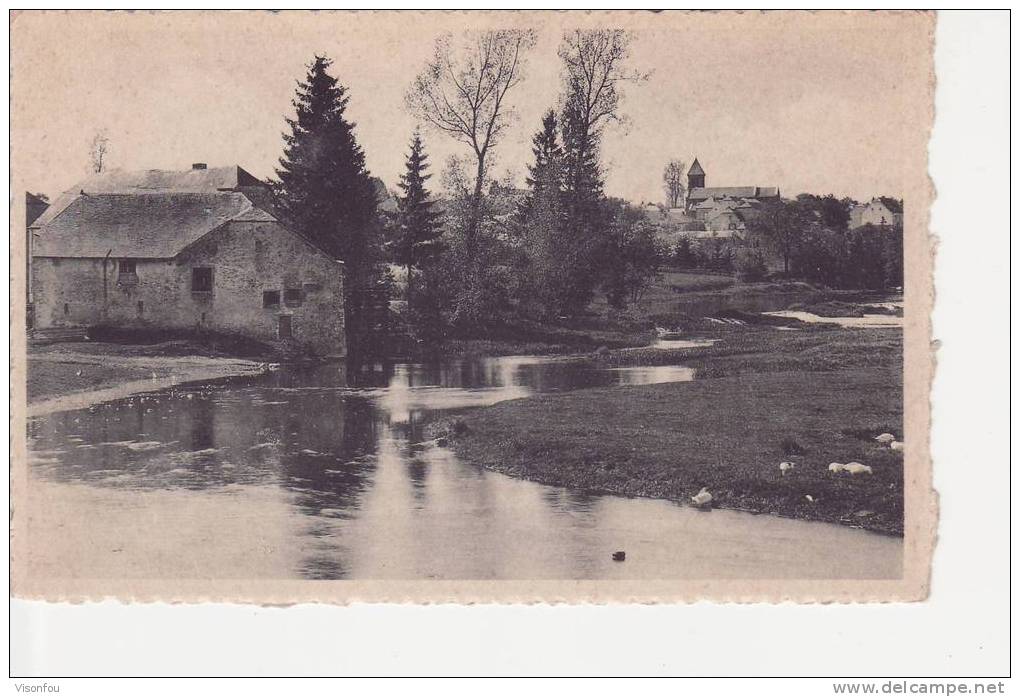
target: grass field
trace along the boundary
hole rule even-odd
[[[646,386],[601,388],[511,401],[465,413],[451,432],[452,445],[465,460],[510,475],[583,490],[686,501],[703,486],[710,488],[717,506],[848,524],[893,534],[903,534],[903,456],[872,440],[886,430],[902,437],[902,383],[899,330],[848,330],[828,328],[816,331],[780,332],[762,327],[727,336],[713,347],[689,350],[659,360],[696,366],[700,377],[692,382]],[[599,358],[617,365],[644,363],[655,352],[616,351]],[[873,467],[873,475],[832,474],[827,465],[832,462],[858,461]],[[796,463],[795,469],[783,477],[777,465],[786,459]]]

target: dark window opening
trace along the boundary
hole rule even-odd
[[[137,302],[137,312],[138,316],[142,316],[144,312],[144,302],[140,300],[138,301]]]
[[[301,288],[288,288],[284,290],[284,301],[286,305],[291,307],[300,306],[303,301],[303,292]]]
[[[63,313],[65,316],[69,314],[69,307],[68,303],[64,303],[63,308]]]
[[[213,269],[208,267],[197,267],[192,269],[192,279],[191,288],[192,292],[211,292],[213,289]]]
[[[271,291],[263,291],[262,297],[263,301],[263,308],[274,308],[280,306],[280,292],[276,289]]]
[[[204,312],[201,313],[200,322],[203,323],[206,321],[206,313]]]
[[[321,283],[315,282],[303,283],[303,290],[306,296],[311,293],[317,292],[322,289]]]
[[[278,318],[278,338],[283,339],[292,338],[292,319],[290,315],[280,315]]]
[[[136,260],[132,259],[122,259],[118,261],[118,271],[120,275],[131,274],[136,274]]]

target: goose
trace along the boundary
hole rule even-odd
[[[885,432],[875,437],[875,440],[883,444],[887,444],[895,441],[895,437],[892,433]]]
[[[795,467],[795,463],[787,461],[779,463],[779,468],[782,475],[785,476],[787,472],[791,470]]]
[[[904,451],[904,443],[900,441],[893,440],[889,445],[893,451],[902,452]]]
[[[699,507],[707,506],[712,500],[712,494],[703,486],[696,495],[691,497],[692,502]]]
[[[862,474],[866,473],[872,475],[873,471],[871,467],[857,462],[852,462],[845,465],[843,469],[852,475]]]
[[[809,502],[813,504],[818,502],[817,501],[812,495],[806,493],[805,497]]]
[[[845,469],[846,465],[837,462],[833,462],[829,464],[828,469],[830,472],[837,473],[842,471]]]

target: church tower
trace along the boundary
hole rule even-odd
[[[705,172],[696,157],[688,172],[688,193],[695,188],[701,188],[705,187]]]

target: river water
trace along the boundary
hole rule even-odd
[[[704,512],[665,501],[593,495],[514,479],[461,462],[453,452],[425,439],[423,426],[435,416],[537,393],[616,384],[645,384],[693,379],[693,370],[678,366],[601,369],[576,361],[555,358],[505,357],[432,364],[372,365],[349,371],[343,364],[287,366],[270,375],[197,387],[185,386],[29,420],[28,536],[33,553],[28,569],[32,576],[171,579],[351,579],[896,578],[902,574],[902,540],[838,526],[721,510]],[[617,549],[628,553],[623,564],[610,558]]]

